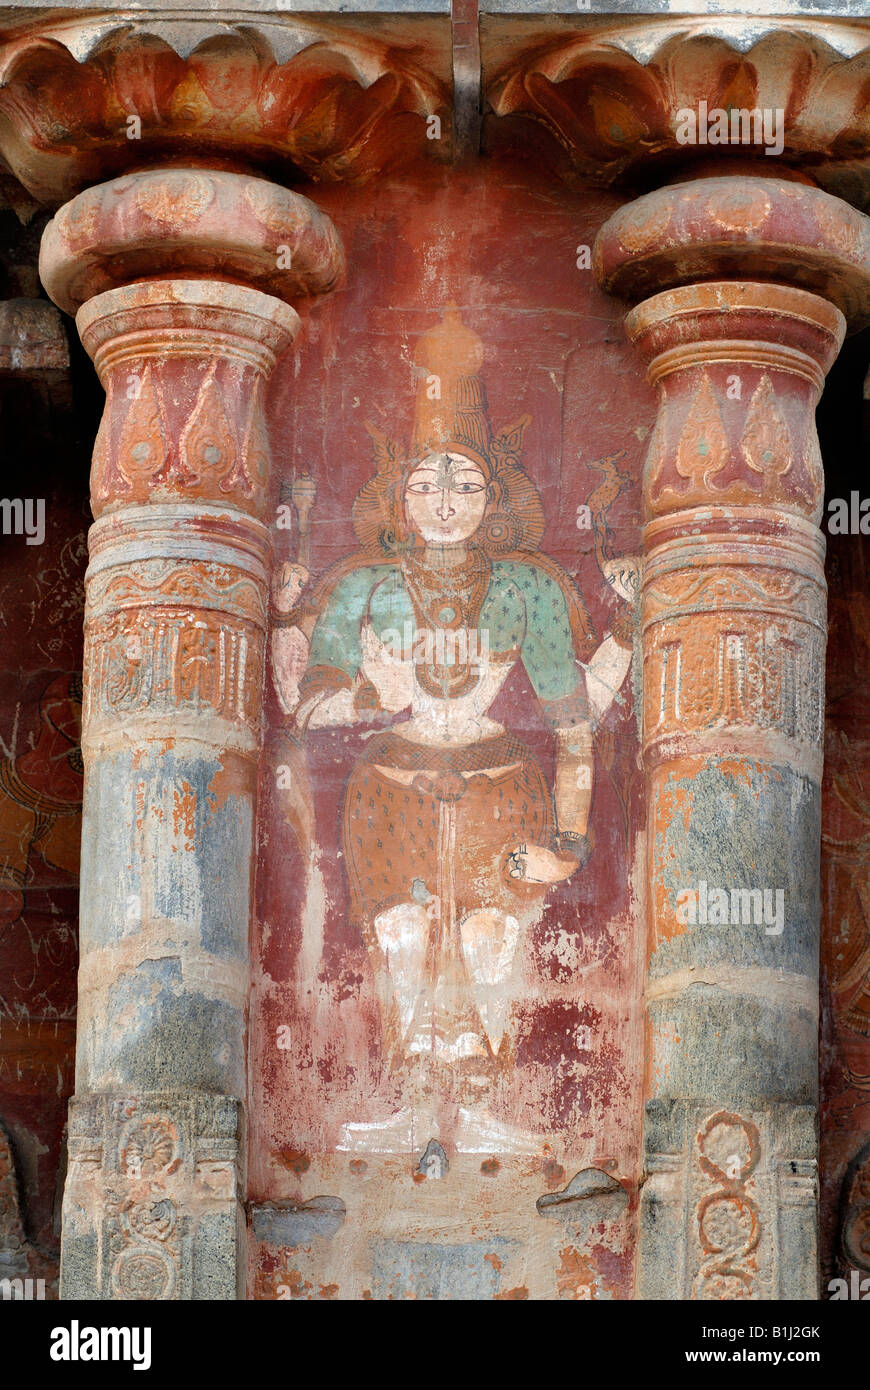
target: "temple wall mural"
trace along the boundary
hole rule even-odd
[[[570,1301],[724,1303],[853,1299],[870,1272],[870,721],[864,678],[870,641],[865,484],[870,316],[870,182],[864,109],[870,14],[864,3],[783,15],[533,5],[394,2],[389,8],[111,11],[11,7],[0,19],[0,415],[6,445],[0,554],[0,1301]]]
[[[333,304],[325,331],[343,338],[346,322],[360,346],[335,366],[345,410],[315,427],[345,459],[340,486],[307,473],[312,424],[298,415],[285,437],[298,463],[284,476],[273,588],[268,761],[263,770],[258,869],[259,968],[254,1007],[254,1069],[264,1141],[255,1176],[265,1203],[327,1188],[348,1209],[407,1187],[395,1234],[413,1224],[437,1237],[449,1217],[428,1174],[450,1171],[473,1202],[493,1203],[492,1238],[518,1200],[527,1208],[507,1247],[471,1275],[476,1287],[520,1296],[625,1296],[632,1264],[625,1222],[631,1197],[615,1177],[634,1163],[631,1114],[637,1100],[639,930],[643,884],[635,667],[639,561],[632,459],[641,459],[649,429],[647,387],[632,391],[628,439],[615,438],[587,377],[590,355],[600,351],[611,391],[626,379],[627,351],[599,294],[577,270],[577,221],[548,213],[564,249],[557,285],[550,266],[527,278],[520,304],[492,311],[487,290],[511,250],[501,245],[495,266],[477,255],[474,302],[466,306],[467,272],[421,219],[405,231],[407,250],[390,310],[360,311],[351,295]],[[605,1234],[586,1249],[567,1222],[538,1215],[575,1180],[607,1214]],[[316,1285],[314,1268],[272,1246],[276,1219],[265,1204],[256,1220],[267,1233],[257,1287]],[[501,189],[484,185],[443,215],[466,224],[469,250],[507,210]],[[373,1292],[357,1253],[341,1251],[343,1231],[331,1242],[334,1282]],[[531,188],[521,222],[535,218],[541,195]],[[424,275],[442,292],[427,312]],[[436,1263],[418,1278],[440,1281]],[[563,322],[552,323],[561,291]]]

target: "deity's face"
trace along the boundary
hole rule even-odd
[[[473,536],[483,520],[488,500],[486,477],[478,464],[459,453],[429,454],[411,473],[406,484],[404,497],[406,512],[411,525],[427,544],[444,546],[457,545]]]

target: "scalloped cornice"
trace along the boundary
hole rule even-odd
[[[229,11],[218,17],[115,14],[59,15],[0,27],[0,153],[9,169],[32,195],[46,203],[60,203],[91,183],[154,160],[231,161],[236,166],[313,179],[360,181],[418,159],[450,156],[450,22],[433,19],[409,27],[380,22],[354,26],[327,16],[235,16]],[[442,139],[427,139],[427,120],[437,114],[442,124]]]
[[[781,161],[806,171],[823,187],[862,207],[870,205],[870,20],[732,16],[696,18],[674,15],[551,22],[488,20],[483,24],[483,54],[491,145],[522,144],[522,123],[534,122],[546,135],[529,143],[538,152],[547,141],[561,176],[570,181],[648,186],[674,176],[690,177],[693,162],[758,157],[771,173],[778,162],[752,146],[686,146],[677,141],[678,113],[706,102],[709,108],[771,108],[784,111],[785,146]]]
[[[453,52],[448,13],[208,13],[166,9],[150,11],[0,10],[0,158],[31,195],[50,206],[129,169],[159,162],[214,163],[279,178],[359,182],[422,160],[450,158]],[[700,158],[723,162],[735,147],[690,147],[677,141],[678,113],[686,108],[771,107],[785,112],[785,147],[781,160],[766,159],[756,147],[740,146],[739,157],[760,157],[768,172],[785,162],[860,208],[870,207],[870,18],[721,15],[517,16],[503,13],[480,16],[487,147],[548,157],[568,183],[622,184],[641,190],[668,179],[690,177]],[[138,141],[127,138],[130,116],[142,122]],[[432,116],[440,118],[440,138],[429,138]]]

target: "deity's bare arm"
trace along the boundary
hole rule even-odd
[[[307,635],[292,616],[308,578],[308,570],[302,565],[286,562],[274,574],[271,587],[272,605],[272,620],[270,647],[273,682],[278,699],[285,714],[292,715],[299,704],[299,683],[307,665],[309,645]]]
[[[330,727],[368,723],[380,715],[397,713],[410,706],[413,695],[413,671],[409,664],[394,656],[378,639],[369,625],[363,625],[360,636],[362,656],[360,669],[354,681],[342,689],[313,697],[299,708],[298,720],[310,728]]]
[[[566,730],[556,730],[555,804],[558,832],[566,837],[586,837],[592,793],[594,759],[592,723],[588,721]],[[570,841],[566,838],[564,847],[570,847]]]
[[[554,883],[566,879],[587,861],[589,850],[587,835],[594,775],[593,730],[613,703],[628,674],[632,661],[634,617],[632,611],[639,589],[639,568],[633,558],[621,561],[617,575],[609,579],[624,605],[606,636],[583,667],[589,716],[586,720],[574,720],[570,727],[555,727],[556,752],[554,797],[557,831],[551,846],[518,845],[508,857],[508,874],[531,882]]]
[[[591,714],[596,723],[600,721],[613,703],[628,673],[632,658],[632,646],[612,634],[604,639],[586,665],[586,686]]]

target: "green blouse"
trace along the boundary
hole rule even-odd
[[[532,686],[552,722],[562,727],[586,717],[584,672],[575,652],[567,599],[560,582],[532,560],[493,560],[490,580],[476,628],[486,635],[491,656],[518,651]],[[369,565],[354,570],[337,581],[311,635],[309,668],[328,667],[354,680],[362,663],[361,630],[367,622],[381,641],[395,641],[395,634],[417,631],[412,604],[400,569],[393,565]]]

